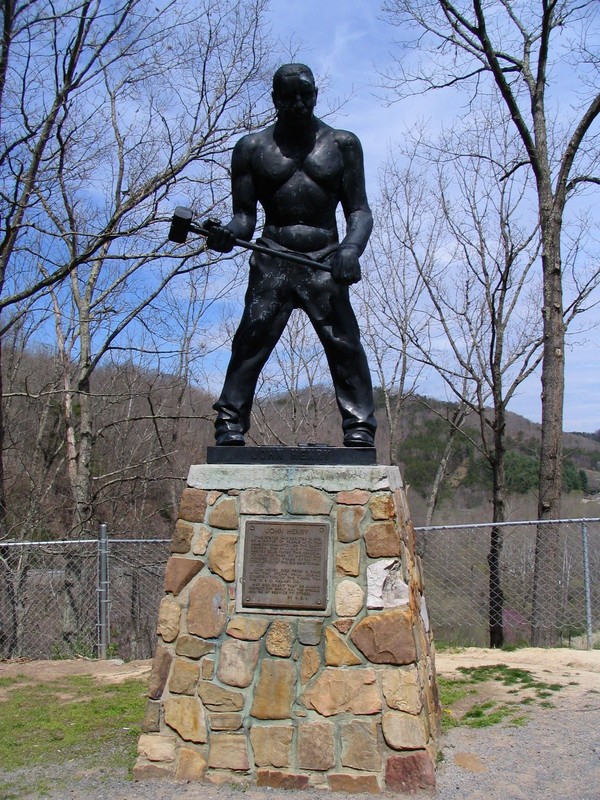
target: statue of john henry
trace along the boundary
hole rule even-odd
[[[232,352],[221,396],[213,406],[217,413],[215,432],[217,446],[244,445],[258,376],[284,330],[293,309],[300,308],[307,314],[324,347],[342,419],[345,447],[373,447],[376,426],[371,378],[356,319],[350,303],[349,286],[361,279],[359,259],[365,248],[372,229],[372,216],[366,196],[362,150],[359,139],[352,133],[330,127],[313,115],[318,93],[311,70],[303,64],[285,64],[274,74],[272,95],[277,117],[275,125],[243,137],[235,146],[232,158],[232,196],[233,216],[225,226],[212,226],[206,246],[221,253],[231,251],[235,237],[249,242],[256,228],[258,202],[264,210],[265,222],[259,243],[273,251],[273,255],[254,253],[250,259],[250,272],[243,316],[232,342]],[[281,251],[294,251],[330,267],[329,271],[291,263],[277,256]],[[345,237],[340,241],[336,219],[336,207],[341,203],[346,222]]]

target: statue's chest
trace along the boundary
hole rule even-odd
[[[327,190],[338,185],[344,168],[342,156],[335,143],[325,144],[317,143],[312,149],[272,147],[263,152],[255,167],[259,178],[259,183],[264,186],[269,185],[274,188],[278,188],[287,183],[307,180]]]

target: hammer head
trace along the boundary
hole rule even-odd
[[[192,210],[186,207],[179,206],[174,211],[168,236],[168,240],[178,243],[184,243],[190,230],[193,216]]]

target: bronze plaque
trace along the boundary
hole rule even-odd
[[[245,527],[245,536],[243,566],[242,606],[305,610],[325,610],[327,605],[327,587],[329,527],[328,523],[283,521],[266,521],[248,520]]]

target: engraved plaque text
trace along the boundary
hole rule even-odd
[[[243,563],[242,606],[316,610],[325,610],[327,603],[327,591],[329,524],[316,522],[274,521],[248,520],[245,527],[245,537]]]

